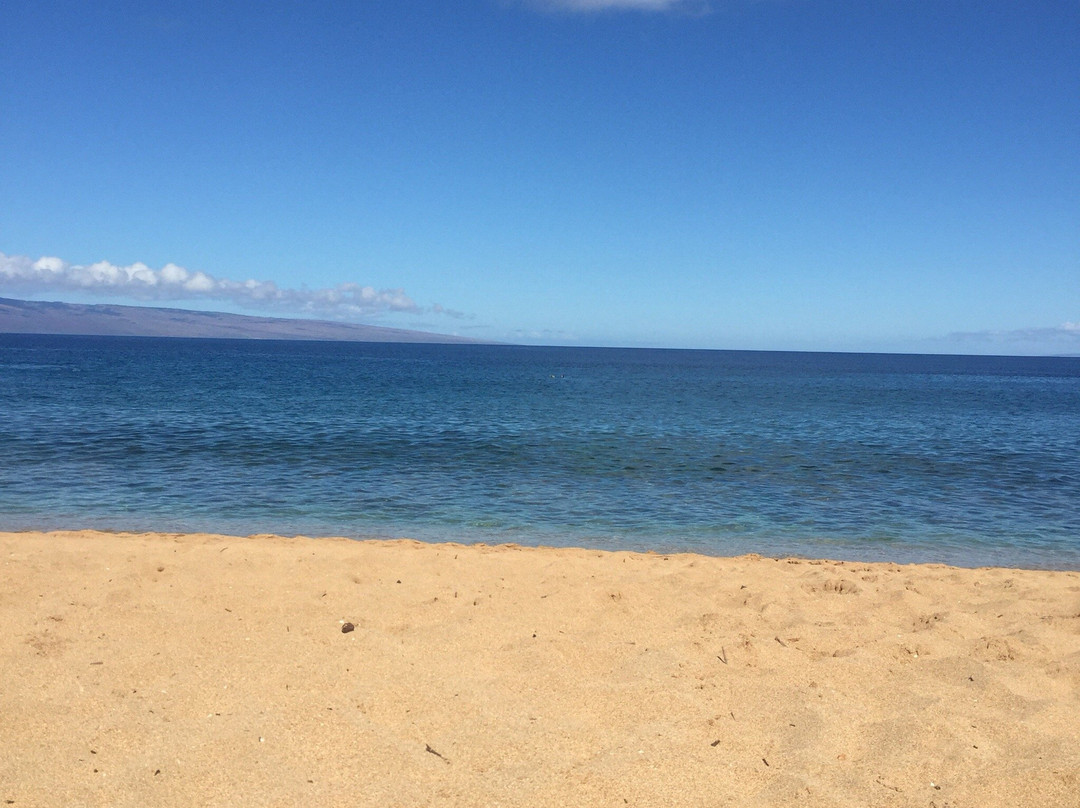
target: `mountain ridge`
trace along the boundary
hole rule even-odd
[[[0,333],[96,336],[143,336],[164,337],[303,340],[462,344],[481,344],[485,341],[451,335],[379,326],[329,321],[247,315],[182,309],[112,304],[77,304],[47,301],[32,301],[0,297]]]

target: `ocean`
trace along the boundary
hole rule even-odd
[[[732,555],[747,553],[857,560],[1080,569],[1080,358],[942,356],[0,335],[0,530],[83,528],[132,531],[266,533],[568,546]]]

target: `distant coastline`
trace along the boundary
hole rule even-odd
[[[0,298],[0,333],[54,335],[257,339],[316,340],[450,344],[479,344],[485,341],[450,335],[377,326],[329,321],[256,316],[180,309],[106,304],[75,304]]]

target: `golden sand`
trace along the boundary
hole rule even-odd
[[[901,806],[1080,806],[1080,573],[627,553],[301,538],[65,532],[0,534],[0,806]]]

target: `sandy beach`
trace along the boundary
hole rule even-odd
[[[972,806],[1080,806],[1080,573],[601,552],[584,550],[271,537],[65,532],[0,534],[0,743],[0,801],[13,806],[365,805],[380,806]]]

